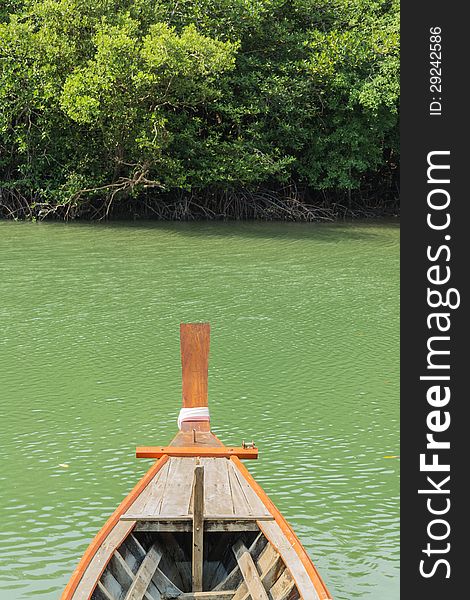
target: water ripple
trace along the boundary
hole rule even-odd
[[[88,224],[33,224],[0,222],[1,339],[0,350],[2,467],[0,471],[0,599],[56,599],[91,538],[148,467],[148,461],[134,461],[134,446],[168,442],[174,434],[180,402],[179,321],[211,320],[212,330],[210,381],[211,414],[214,430],[229,445],[253,438],[260,449],[260,460],[248,466],[293,526],[337,600],[395,600],[398,596],[398,459],[383,458],[398,453],[398,229],[395,225],[359,224],[323,225],[291,224],[123,224],[100,226]]]

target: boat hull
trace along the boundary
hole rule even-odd
[[[199,425],[196,440],[194,435],[195,429],[180,432],[172,443],[172,447],[201,447],[201,457],[163,455],[119,506],[89,546],[62,596],[62,600],[161,600],[173,598],[194,598],[247,600],[256,596],[256,600],[326,600],[331,597],[319,574],[292,529],[237,456],[210,456],[210,448],[224,448],[223,444],[203,425]],[[195,505],[194,476],[196,467],[204,471],[202,528],[204,537],[200,589],[195,592],[192,577],[192,555],[194,551],[194,521]]]

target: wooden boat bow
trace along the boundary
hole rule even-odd
[[[60,600],[229,600],[329,600],[330,595],[315,567],[290,526],[240,460],[258,458],[258,450],[255,446],[226,447],[211,430],[208,409],[208,389],[209,323],[180,325],[183,402],[179,423],[179,431],[169,446],[138,447],[136,457],[158,459],[143,478],[118,507],[88,547],[62,595]]]

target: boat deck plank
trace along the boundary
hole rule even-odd
[[[163,516],[170,515],[188,515],[192,490],[192,486],[187,484],[193,480],[196,458],[187,458],[183,460],[179,459],[169,458],[170,468],[168,480],[168,493],[163,497],[161,507],[159,514]]]
[[[156,484],[162,473],[165,472],[165,466],[158,471],[154,477],[134,501],[128,510],[136,511],[140,513],[148,500],[150,495],[153,488]]]
[[[204,499],[205,509],[205,513],[209,515],[215,515],[219,514],[230,515],[234,514],[232,497],[228,471],[228,459],[224,458],[201,458],[201,463],[204,467],[205,473]]]
[[[204,494],[205,517],[215,518],[220,517],[226,519],[231,517],[254,520],[272,516],[232,461],[226,458],[212,458],[204,457],[199,459],[186,457],[182,458],[171,457],[168,461],[121,518],[125,520],[150,521],[160,517],[192,518],[192,484],[194,476],[194,469],[197,463],[203,466],[205,475]]]
[[[150,483],[147,487],[147,499],[141,510],[145,514],[160,514],[161,505],[167,489],[167,485],[169,478],[169,472],[171,463],[171,459],[162,467],[160,476]]]
[[[234,514],[238,515],[245,514],[253,514],[252,509],[244,493],[239,480],[235,472],[235,467],[231,461],[228,461],[228,473],[232,499]]]
[[[247,514],[256,515],[264,515],[268,517],[272,515],[258,496],[240,472],[234,463],[230,461],[233,474],[238,481],[243,494],[246,500],[246,509]]]

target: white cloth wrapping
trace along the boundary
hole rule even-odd
[[[182,423],[185,421],[210,421],[210,416],[208,407],[195,407],[191,408],[181,408],[178,418],[178,428],[181,430]]]

